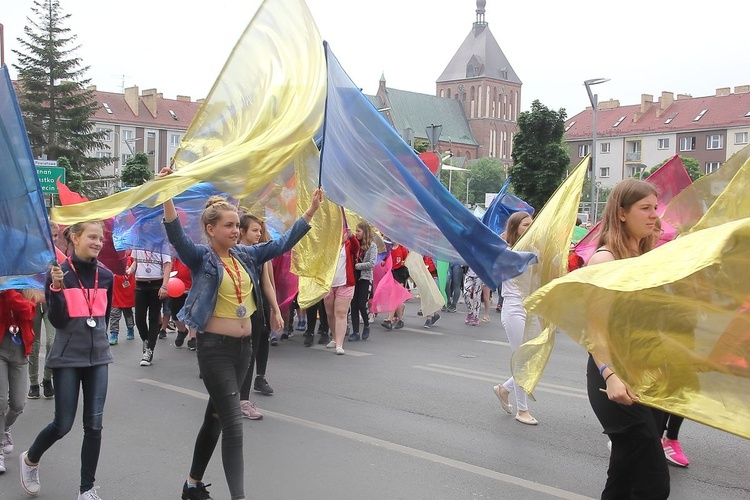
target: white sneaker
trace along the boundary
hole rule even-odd
[[[10,429],[6,429],[4,433],[2,441],[2,453],[7,454],[11,454],[14,448],[14,445],[11,434]]]
[[[336,346],[336,345],[335,341],[330,341],[326,346],[327,350],[329,348],[335,348]]]
[[[0,474],[1,474],[7,471],[6,470],[4,462],[4,454],[2,453],[0,453]]]
[[[100,487],[96,486],[91,489],[83,493],[79,493],[78,497],[78,500],[102,500],[95,491]]]
[[[27,465],[26,458],[28,451],[26,451],[20,454],[20,475],[22,487],[27,494],[31,496],[37,496],[40,490],[39,469],[38,463],[36,466]]]
[[[335,352],[336,352],[337,355],[344,355],[345,353],[344,349],[341,347],[337,347]]]
[[[143,354],[142,359],[140,362],[140,366],[149,366],[152,364],[153,354],[153,350],[148,348],[147,347],[145,351]]]

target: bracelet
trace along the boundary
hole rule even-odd
[[[604,380],[605,384],[606,384],[608,380],[611,376],[615,375],[614,371],[613,373],[612,371],[608,376],[604,378]]]
[[[167,291],[168,291],[168,287],[164,285],[163,285],[159,288],[164,290]]]
[[[603,375],[604,370],[608,368],[611,368],[610,365],[605,364],[599,369],[600,375]]]
[[[51,283],[49,289],[54,292],[58,292],[62,290],[62,288],[55,288],[53,283]]]

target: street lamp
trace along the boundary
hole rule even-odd
[[[471,177],[467,177],[466,194],[466,204],[468,207],[469,203],[468,199],[469,195],[469,186],[471,179]]]
[[[606,78],[595,78],[593,79],[585,80],[584,85],[588,94],[593,110],[592,139],[591,164],[591,210],[592,222],[596,223],[596,214],[597,208],[595,202],[596,187],[595,182],[596,156],[597,124],[598,102],[598,95],[592,93],[590,87],[599,84],[604,83],[611,80]]]

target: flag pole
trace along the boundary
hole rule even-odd
[[[320,147],[320,153],[318,188],[322,188],[322,167],[323,153],[325,145],[326,128],[327,124],[328,98],[328,90],[327,88],[324,109],[324,116],[322,128],[322,135]],[[326,65],[326,69],[328,69],[328,41],[323,41],[324,53]]]

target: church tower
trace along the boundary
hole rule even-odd
[[[517,120],[520,110],[522,84],[491,32],[485,19],[486,0],[477,0],[476,18],[471,31],[456,52],[436,82],[436,96],[460,100],[476,141],[480,144],[479,157],[492,157],[500,159],[506,167],[512,164],[511,153],[513,137],[518,131]],[[442,137],[443,142],[450,138]]]

